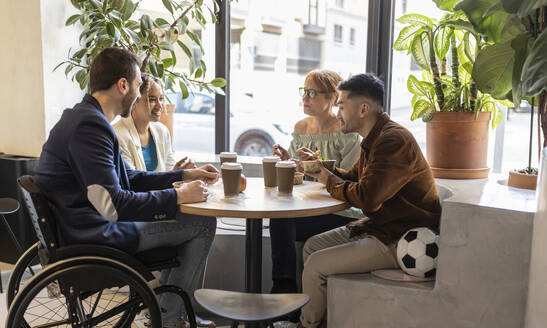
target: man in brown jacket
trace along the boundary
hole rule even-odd
[[[302,310],[300,325],[304,327],[317,327],[325,324],[327,307],[326,296],[328,276],[341,273],[361,273],[379,269],[398,268],[396,257],[396,243],[407,230],[418,227],[426,227],[438,231],[441,209],[435,184],[430,168],[413,136],[407,129],[392,121],[383,111],[384,83],[372,74],[358,74],[339,84],[339,111],[337,115],[344,133],[357,132],[363,137],[359,161],[348,171],[337,169],[334,173],[322,168],[320,173],[310,174],[324,184],[332,197],[349,202],[353,206],[361,208],[366,217],[341,227],[310,238],[304,246],[303,292],[310,296],[310,301]]]

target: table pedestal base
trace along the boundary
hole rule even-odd
[[[245,291],[249,293],[262,293],[262,239],[263,219],[246,219],[246,240],[245,245],[246,249],[245,264]],[[245,328],[258,328],[260,324],[256,323],[246,323]]]

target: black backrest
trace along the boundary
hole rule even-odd
[[[38,186],[30,175],[27,175],[19,177],[18,182],[22,192],[24,201],[30,215],[31,220],[37,236],[43,247],[47,252],[49,258],[55,258],[56,250],[58,246],[58,241],[56,237],[56,225],[54,217],[48,203],[48,201]]]

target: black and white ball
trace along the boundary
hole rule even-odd
[[[434,277],[436,273],[437,258],[438,256],[438,235],[433,231],[427,228],[415,228],[406,232],[397,244],[397,259],[400,266],[404,272],[411,275],[424,278]]]

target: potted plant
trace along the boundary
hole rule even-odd
[[[501,122],[502,116],[498,101],[488,94],[477,90],[475,82],[471,75],[478,51],[486,45],[462,12],[454,11],[441,0],[437,0],[437,5],[447,12],[439,21],[417,14],[408,14],[396,20],[405,25],[394,44],[394,50],[407,51],[424,70],[420,79],[410,74],[407,83],[408,90],[413,94],[412,103],[413,110],[411,120],[421,118],[427,125],[426,129],[427,137],[426,144],[428,161],[436,178],[480,178],[488,176],[489,170],[486,165],[487,155],[489,121],[492,120],[492,129]],[[449,59],[451,64],[449,73],[448,65]]]
[[[216,23],[218,8],[217,0],[210,1],[213,7],[203,0],[185,1],[162,0],[163,5],[169,13],[170,19],[159,18],[153,19],[148,15],[144,14],[137,18],[134,14],[141,1],[123,0],[71,0],[72,5],[80,12],[69,17],[66,22],[67,27],[78,23],[83,27],[80,36],[80,49],[74,52],[69,50],[68,59],[60,63],[55,69],[64,66],[66,76],[77,82],[82,90],[88,87],[89,79],[89,67],[94,57],[104,48],[114,46],[128,49],[136,53],[142,60],[141,71],[149,73],[163,80],[168,90],[179,88],[184,99],[195,88],[223,94],[222,88],[225,84],[225,79],[217,78],[205,82],[206,64],[201,58],[196,66],[195,54],[189,49],[197,48],[203,55],[203,49],[200,38],[190,30],[189,25],[198,23],[202,28],[209,23]],[[176,70],[177,61],[187,60],[189,64],[189,71]],[[186,58],[177,57],[176,48],[181,50]]]
[[[541,126],[544,141],[543,146],[547,146],[547,31],[547,0],[489,0],[485,1],[463,0],[456,5],[454,9],[463,11],[476,30],[488,41],[489,45],[479,50],[477,58],[477,64],[471,75],[476,80],[478,89],[491,94],[498,99],[510,99],[518,106],[524,97],[532,106],[531,116],[536,102],[538,106],[538,128]],[[537,178],[537,169],[531,168],[531,159],[532,147],[530,134],[529,156],[527,169],[510,171],[508,183],[513,186],[535,189]],[[542,137],[538,134],[538,140]]]

